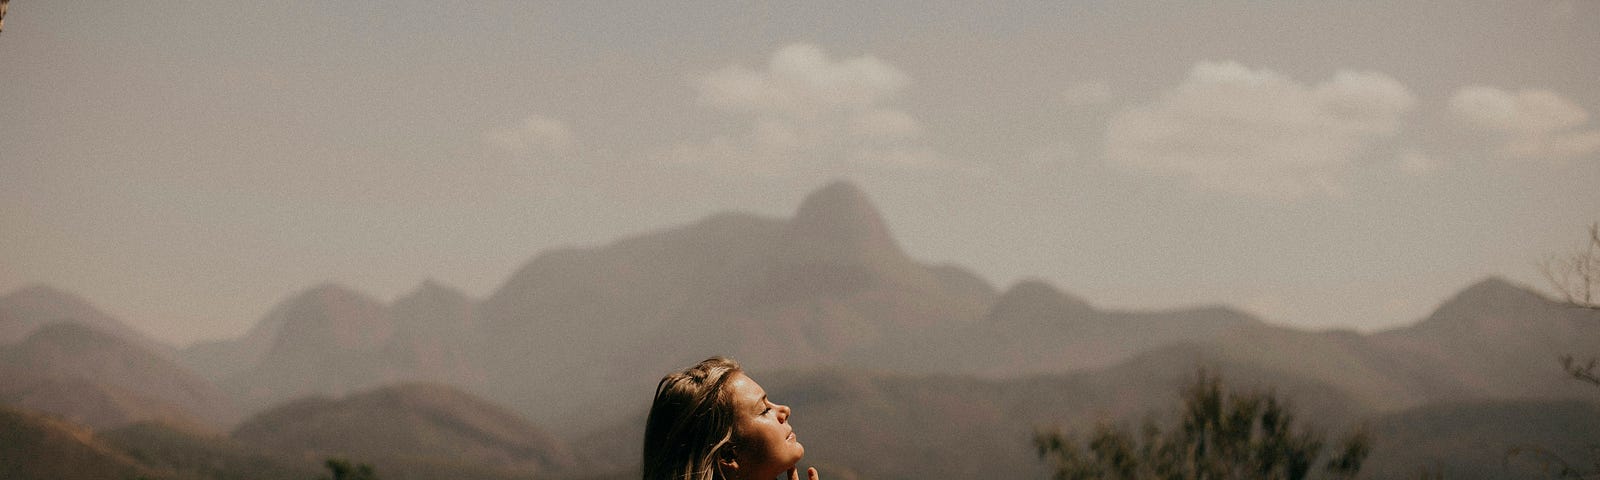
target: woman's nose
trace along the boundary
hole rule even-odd
[[[787,419],[791,414],[791,410],[788,406],[784,405],[777,405],[776,408],[779,414],[778,417],[780,423],[785,423]]]

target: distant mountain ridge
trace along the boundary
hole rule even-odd
[[[155,353],[171,358],[176,354],[175,349],[140,332],[104,312],[84,298],[48,285],[29,285],[0,296],[0,345],[14,344],[21,341],[42,327],[58,323],[79,323],[116,336]]]
[[[251,330],[259,336],[221,344],[258,349],[240,351],[241,355],[257,358],[254,362],[228,362],[230,369],[211,371],[219,383],[239,397],[245,405],[258,409],[283,400],[316,394],[340,394],[377,385],[403,381],[442,380],[473,388],[481,377],[469,357],[478,344],[473,332],[472,301],[458,291],[430,281],[390,305],[341,285],[323,284],[305,291],[282,303],[262,322],[270,325]],[[209,346],[194,348],[207,356],[221,355]]]
[[[506,402],[543,423],[570,421],[574,409],[602,410],[626,405],[617,393],[651,381],[660,365],[684,364],[718,352],[771,368],[801,368],[812,365],[888,363],[906,355],[883,348],[934,332],[947,337],[981,319],[994,292],[978,277],[953,266],[928,267],[906,257],[863,192],[847,182],[833,183],[807,197],[790,220],[733,213],[715,215],[691,225],[624,239],[596,248],[554,250],[538,255],[480,303],[453,294],[439,313],[425,308],[401,324],[403,300],[388,305],[344,287],[328,284],[288,298],[243,339],[193,347],[185,352],[192,364],[211,364],[210,375],[257,407],[311,393],[335,394],[395,381],[419,379],[450,382]],[[400,346],[407,339],[429,340],[426,346]],[[546,386],[558,383],[569,387],[553,393]],[[421,290],[451,290],[434,284]]]
[[[1594,355],[1600,340],[1600,311],[1575,308],[1547,298],[1528,288],[1493,276],[1468,287],[1444,303],[1427,318],[1417,324],[1374,334],[1369,340],[1385,348],[1413,352],[1420,358],[1413,366],[1428,366],[1428,376],[1457,384],[1460,389],[1491,397],[1531,397],[1554,398],[1580,395],[1586,391],[1572,381],[1556,366],[1556,356],[1562,354]]]
[[[958,337],[958,341],[966,343],[993,342],[980,354],[963,360],[969,370],[993,376],[1014,376],[1035,373],[1094,370],[1118,364],[1142,352],[1174,343],[1210,341],[1245,330],[1271,328],[1252,315],[1226,307],[1208,307],[1146,312],[1100,311],[1081,299],[1065,293],[1040,280],[1021,281],[1004,292],[978,325]]]
[[[998,378],[1107,368],[1162,348],[1215,352],[1214,357],[1271,364],[1345,388],[1376,408],[1403,408],[1468,394],[1510,397],[1533,391],[1560,396],[1574,393],[1547,364],[1553,354],[1582,344],[1556,340],[1592,338],[1579,313],[1566,312],[1528,289],[1494,278],[1467,289],[1428,319],[1410,328],[1368,335],[1306,332],[1267,325],[1251,314],[1222,306],[1136,313],[1102,310],[1043,281],[1027,279],[1000,292],[961,267],[924,265],[906,256],[863,191],[848,182],[833,182],[807,196],[788,220],[738,213],[718,214],[685,226],[628,237],[600,247],[556,249],[539,254],[480,302],[433,281],[389,305],[343,286],[323,285],[286,299],[242,339],[187,349],[190,362],[228,367],[207,372],[254,409],[307,394],[338,394],[398,381],[423,380],[450,383],[503,403],[560,432],[582,431],[586,415],[632,408],[666,366],[684,365],[713,354],[729,355],[762,370],[852,366],[883,371],[984,375]],[[1529,381],[1526,371],[1554,372]],[[1568,320],[1544,322],[1552,314]]]
[[[343,285],[321,284],[289,296],[240,338],[194,345],[182,351],[180,366],[115,320],[65,292],[37,288],[14,292],[0,301],[0,328],[29,329],[27,340],[0,346],[0,403],[56,413],[103,429],[152,420],[225,429],[243,413],[262,412],[237,430],[242,446],[219,447],[198,436],[160,428],[120,427],[124,450],[158,456],[148,464],[192,470],[214,462],[262,463],[246,471],[301,472],[316,465],[252,455],[317,444],[312,455],[351,450],[382,457],[414,478],[526,478],[533,471],[628,476],[651,387],[662,374],[716,353],[736,357],[779,399],[790,404],[818,462],[868,477],[909,478],[946,474],[1032,476],[1042,473],[1026,442],[1032,427],[1057,422],[1074,425],[1163,414],[1177,387],[1200,366],[1222,370],[1232,384],[1279,389],[1331,427],[1471,401],[1533,421],[1550,421],[1546,412],[1515,405],[1589,398],[1594,392],[1564,376],[1553,360],[1560,353],[1590,354],[1600,342],[1600,313],[1569,308],[1504,279],[1490,278],[1470,285],[1415,325],[1371,334],[1302,331],[1268,324],[1248,313],[1220,305],[1158,311],[1107,311],[1041,280],[1025,280],[1000,290],[960,266],[923,264],[905,255],[865,193],[842,181],[808,195],[789,219],[727,212],[671,229],[634,235],[597,247],[542,251],[482,300],[430,280],[389,303]],[[449,460],[416,462],[438,437],[470,446]],[[1393,417],[1397,436],[1427,428],[1405,416]],[[364,450],[350,439],[393,438],[380,449]],[[145,441],[172,443],[166,451],[131,449]],[[1583,410],[1564,406],[1548,411],[1558,417]],[[83,319],[49,327],[43,318]],[[212,407],[220,397],[241,407]]]

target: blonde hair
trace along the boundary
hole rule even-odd
[[[722,477],[718,462],[732,439],[736,416],[733,397],[723,386],[732,375],[742,371],[738,363],[725,357],[717,356],[702,361],[684,370],[667,375],[659,382],[647,420],[644,439],[642,471],[644,480],[714,480]]]

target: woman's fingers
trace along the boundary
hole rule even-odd
[[[819,480],[819,476],[817,471],[813,466],[807,469],[808,475],[808,480]],[[795,476],[797,480],[797,473]]]
[[[789,480],[799,480],[798,474],[797,467],[792,467],[787,471]]]

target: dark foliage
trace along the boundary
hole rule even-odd
[[[350,461],[340,458],[329,458],[325,463],[326,467],[330,470],[331,476],[319,477],[319,480],[379,480],[372,466],[364,463],[352,465]]]
[[[1137,435],[1105,423],[1097,425],[1084,442],[1057,430],[1039,432],[1035,439],[1037,454],[1052,464],[1055,480],[1095,479],[1250,479],[1295,480],[1307,478],[1322,455],[1325,445],[1318,434],[1294,425],[1295,415],[1289,405],[1272,393],[1224,393],[1220,377],[1200,370],[1195,381],[1183,394],[1183,413],[1177,424],[1164,429],[1147,420]],[[1341,442],[1323,464],[1323,471],[1333,478],[1353,478],[1370,451],[1371,444],[1365,433],[1359,432]]]
[[[1590,225],[1588,240],[1583,248],[1566,257],[1549,259],[1543,265],[1543,272],[1550,283],[1562,297],[1566,304],[1572,307],[1590,310],[1600,310],[1600,221]],[[1600,478],[1600,447],[1592,447],[1591,465],[1587,467],[1569,462],[1562,457],[1540,447],[1531,446],[1514,448],[1507,452],[1507,459],[1522,457],[1529,458],[1538,463],[1546,474],[1554,478],[1567,479],[1579,479]],[[1592,356],[1585,361],[1570,353],[1563,353],[1558,358],[1564,371],[1577,380],[1600,388],[1600,360]]]

